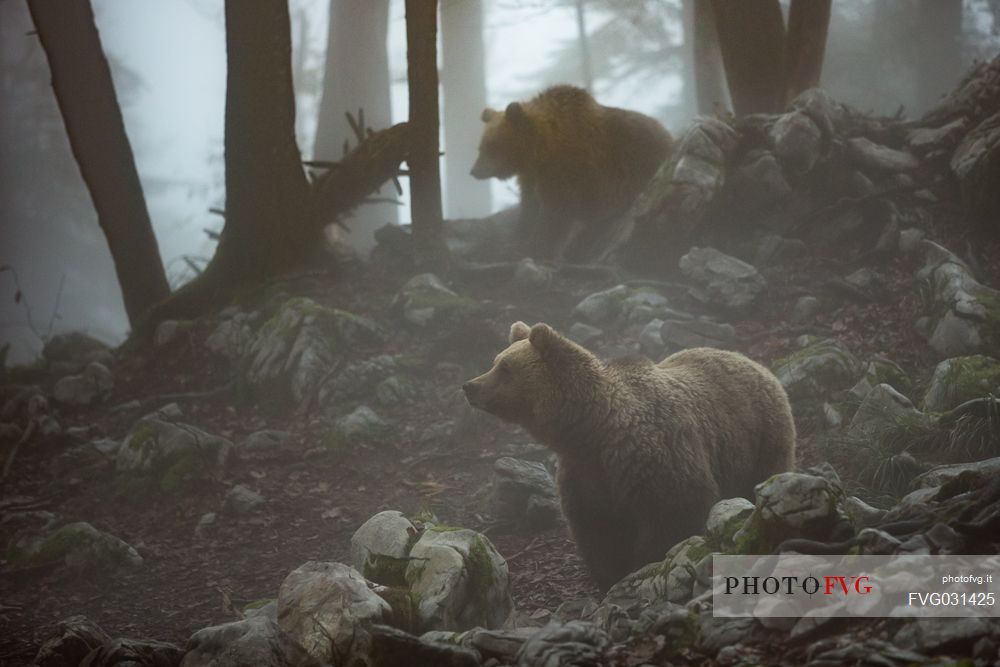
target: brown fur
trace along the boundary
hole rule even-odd
[[[526,103],[511,102],[504,113],[487,108],[481,116],[486,124],[481,141],[479,157],[471,172],[477,179],[518,177],[521,193],[522,232],[533,242],[532,251],[539,256],[558,254],[559,246],[571,236],[574,223],[581,223],[588,235],[598,234],[598,228],[623,214],[650,180],[669,153],[672,138],[657,120],[637,112],[600,105],[583,89],[570,86],[557,86],[548,89]]]
[[[606,363],[542,323],[529,328],[520,321],[511,327],[511,345],[497,356],[492,370],[463,386],[470,404],[523,427],[558,455],[558,484],[563,510],[580,551],[597,582],[604,590],[641,565],[662,559],[668,548],[684,538],[702,531],[710,506],[723,497],[752,497],[754,484],[794,466],[795,430],[789,403],[783,387],[767,369],[739,353],[699,347],[679,352],[656,364],[644,359]]]

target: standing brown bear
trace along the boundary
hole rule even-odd
[[[470,173],[477,179],[518,177],[521,194],[521,227],[518,231],[519,239],[528,243],[532,253],[539,257],[560,256],[576,234],[586,241],[599,236],[605,226],[623,214],[647,184],[668,155],[672,138],[657,120],[637,112],[601,105],[586,91],[577,87],[563,85],[549,88],[528,102],[511,102],[503,113],[487,107],[481,115],[486,125],[480,144],[479,155]]]
[[[710,507],[721,498],[741,496],[751,498],[754,486],[771,475],[794,467],[795,429],[785,389],[767,369],[738,353],[698,347],[674,354],[657,365],[646,359],[605,362],[542,323],[530,328],[518,321],[510,329],[510,346],[498,355],[491,370],[462,386],[471,405],[524,428],[558,455],[557,480],[563,511],[579,549],[598,585],[604,590],[644,564],[661,560],[672,545],[702,530]]]

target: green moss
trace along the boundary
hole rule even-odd
[[[242,612],[245,614],[250,611],[256,610],[261,608],[269,604],[275,600],[272,598],[262,598],[249,603],[242,608]]]
[[[157,433],[155,427],[147,421],[140,421],[132,431],[125,446],[136,451],[141,451],[145,449],[150,445],[156,443]]]
[[[371,581],[387,586],[406,586],[406,571],[410,562],[410,558],[398,558],[385,555],[375,555],[369,557],[364,564],[362,576]]]
[[[404,586],[382,586],[375,591],[391,608],[388,618],[384,619],[387,624],[398,629],[414,634],[419,634],[430,628],[422,627],[419,612],[420,596]]]
[[[77,546],[85,542],[84,533],[74,524],[69,524],[48,535],[35,549],[18,549],[14,547],[7,550],[7,558],[13,570],[41,566],[55,563],[61,560]]]
[[[463,319],[477,313],[480,308],[479,303],[468,297],[428,288],[418,288],[410,290],[408,294],[410,300],[409,307],[413,309],[433,309],[444,319],[454,321]]]
[[[467,598],[471,604],[478,612],[475,622],[485,627],[489,626],[489,612],[491,604],[490,598],[493,569],[488,547],[483,536],[476,535],[471,544],[466,564],[468,574],[467,589]]]

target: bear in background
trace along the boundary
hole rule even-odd
[[[587,91],[577,87],[563,85],[550,88],[526,103],[511,102],[503,112],[487,108],[481,115],[486,125],[481,139],[478,158],[470,173],[477,179],[518,177],[521,194],[521,225],[516,234],[525,249],[537,258],[560,258],[577,236],[584,247],[598,238],[608,225],[624,214],[668,156],[672,137],[657,120],[634,111],[600,105]]]
[[[786,392],[770,371],[739,353],[698,347],[673,354],[657,365],[645,358],[605,362],[544,324],[529,326],[517,321],[510,329],[510,346],[496,357],[492,370],[462,385],[470,405],[519,425],[556,453],[558,460],[557,482],[563,511],[580,552],[602,591],[643,565],[661,560],[672,545],[702,530],[710,507],[721,498],[742,496],[753,499],[753,487],[773,474],[793,469],[795,454],[795,428]]]

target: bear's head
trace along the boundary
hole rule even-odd
[[[481,180],[490,178],[507,179],[521,172],[529,158],[528,151],[531,144],[532,125],[528,114],[520,103],[512,101],[503,112],[488,108],[483,111],[481,118],[486,125],[480,143],[478,157],[470,172],[473,177]]]
[[[530,327],[519,321],[510,326],[510,346],[497,356],[490,371],[465,383],[462,388],[470,405],[507,421],[521,426],[536,434],[555,428],[579,406],[577,397],[595,389],[594,382],[600,378],[599,361],[588,351],[556,332],[546,324],[540,323]]]

